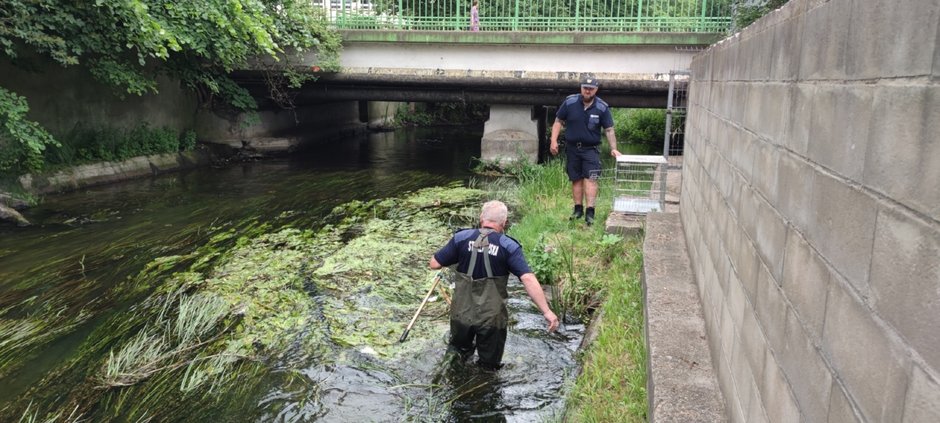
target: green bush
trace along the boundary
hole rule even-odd
[[[407,107],[399,107],[396,113],[396,121],[398,126],[460,125],[473,124],[484,122],[488,116],[488,106],[481,104],[443,103],[416,103],[413,112]]]
[[[190,151],[194,149],[196,145],[197,141],[196,133],[191,130],[187,130],[183,135],[179,142],[179,147],[180,151]]]
[[[78,127],[63,137],[62,145],[57,148],[46,149],[45,160],[48,164],[56,166],[67,166],[95,162],[125,160],[136,156],[192,150],[197,142],[195,131],[190,130],[178,135],[171,127],[154,128],[145,123],[129,130],[122,130],[115,128],[90,128]]]
[[[664,109],[612,109],[615,125],[616,135],[619,143],[630,145],[643,145],[647,146],[648,153],[662,153],[664,138],[666,114]]]
[[[396,113],[395,120],[397,126],[427,126],[433,124],[433,116],[423,110],[417,110],[412,111],[405,107],[399,107]]]
[[[58,146],[58,142],[36,122],[25,119],[29,109],[28,104],[25,98],[0,87],[0,174],[17,174],[41,169],[43,165],[43,155],[47,148]]]
[[[544,236],[539,236],[535,247],[526,253],[526,257],[532,271],[537,275],[542,285],[554,285],[562,268],[561,258],[557,248],[550,243],[546,241]]]
[[[132,130],[127,134],[126,141],[119,146],[119,150],[118,158],[123,160],[135,156],[164,153],[179,151],[179,139],[176,133],[172,130],[168,128],[150,128],[146,123]]]

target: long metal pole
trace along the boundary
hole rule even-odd
[[[579,20],[580,14],[580,0],[576,0],[575,7],[576,5],[575,16],[575,29],[576,31],[580,31],[580,18]]]
[[[404,15],[403,8],[403,0],[398,0],[398,8],[397,12],[398,18],[398,28],[401,29],[403,28],[403,13]]]
[[[638,2],[637,13],[637,20],[636,31],[641,31],[642,25],[642,16],[643,0],[639,0]]]
[[[707,0],[702,0],[701,9],[701,18],[698,30],[704,32],[706,27],[705,20],[706,16]]]
[[[664,156],[666,163],[661,165],[660,176],[660,209],[665,212],[665,198],[667,187],[667,182],[669,162],[669,155],[671,136],[673,113],[673,101],[675,93],[675,71],[671,69],[670,74],[667,103],[664,142]]]
[[[670,138],[673,114],[673,100],[675,93],[675,71],[671,70],[669,74],[669,84],[667,101],[664,142],[664,156],[668,162],[670,146]]]
[[[422,301],[419,307],[410,322],[401,336],[399,340],[400,343],[404,342],[409,334],[412,327],[415,323],[418,317],[428,300],[440,281],[442,272],[440,270],[435,277],[434,282]]]

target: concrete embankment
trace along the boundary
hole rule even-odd
[[[28,174],[20,176],[17,180],[22,191],[35,195],[65,192],[92,186],[182,170],[207,165],[220,156],[211,154],[207,148],[201,150],[176,153],[169,153],[135,157],[122,161],[97,163],[82,165],[44,174]],[[16,210],[28,207],[27,202],[17,199],[11,195],[0,193],[0,221],[9,221],[23,227],[31,224]]]
[[[702,306],[692,272],[681,221],[677,213],[653,213],[647,215],[643,252],[644,259],[643,274],[648,350],[648,384],[649,414],[651,422],[713,422],[728,421],[708,345]]]
[[[211,156],[205,151],[191,151],[187,152],[160,154],[134,157],[123,161],[111,162],[102,162],[77,166],[47,174],[27,174],[20,177],[19,181],[25,191],[37,194],[44,194],[69,191],[86,187],[146,176],[182,170],[208,164]]]

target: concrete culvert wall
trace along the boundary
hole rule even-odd
[[[198,105],[195,94],[181,87],[178,81],[163,77],[157,78],[158,93],[150,93],[140,96],[124,93],[122,89],[101,84],[85,69],[77,66],[63,67],[49,59],[28,52],[18,61],[23,62],[21,67],[14,66],[7,60],[0,60],[0,75],[3,75],[3,87],[27,98],[30,108],[28,119],[36,121],[52,134],[61,138],[76,128],[109,128],[132,129],[144,123],[156,128],[165,126],[180,130],[194,127]]]
[[[929,0],[793,0],[731,38],[710,47],[693,60],[680,212],[696,281],[703,304],[710,347],[730,421],[940,422],[940,196],[940,28],[940,3]]]
[[[106,129],[129,130],[145,124],[153,128],[167,127],[179,132],[194,129],[200,142],[227,145],[236,149],[247,148],[263,153],[288,151],[307,143],[323,142],[364,131],[367,123],[361,121],[357,102],[349,101],[301,106],[295,110],[263,109],[251,114],[220,113],[201,108],[194,92],[182,86],[180,82],[166,77],[157,78],[158,92],[140,96],[123,93],[121,89],[105,85],[95,80],[88,71],[80,67],[62,67],[49,59],[27,52],[26,57],[19,59],[21,66],[15,66],[8,60],[0,60],[0,73],[3,77],[4,87],[26,98],[30,108],[28,119],[36,121],[58,139],[63,140],[75,129]],[[386,112],[374,107],[369,113],[375,113],[377,121]]]

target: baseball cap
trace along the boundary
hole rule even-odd
[[[587,75],[581,79],[581,87],[588,87],[597,88],[599,85],[599,81],[592,75]]]

